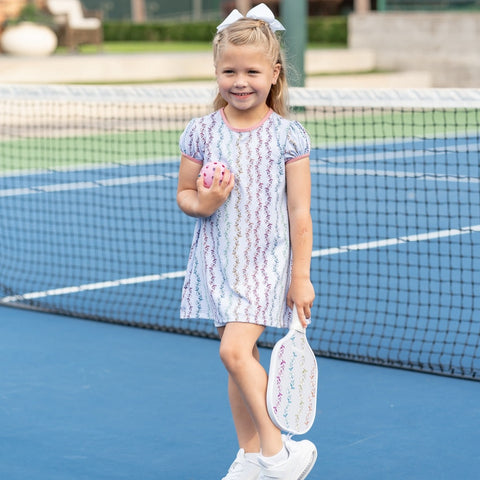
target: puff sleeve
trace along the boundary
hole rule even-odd
[[[187,126],[181,135],[179,142],[179,146],[181,153],[191,160],[199,163],[203,163],[205,149],[202,140],[201,127],[199,119],[192,119]]]
[[[292,121],[287,134],[287,138],[285,148],[285,163],[296,161],[309,156],[311,147],[309,136],[304,127],[298,121]]]

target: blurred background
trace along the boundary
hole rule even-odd
[[[0,0],[1,48],[4,55],[0,55],[0,83],[33,81],[25,63],[21,68],[17,57],[62,56],[76,55],[78,68],[83,74],[73,72],[69,63],[70,75],[60,74],[57,62],[43,63],[44,75],[33,75],[37,82],[155,82],[195,80],[212,80],[212,67],[209,59],[210,45],[217,24],[235,7],[244,13],[260,2],[248,0],[180,0],[169,2],[157,0]],[[478,87],[480,80],[480,0],[304,0],[300,2],[266,0],[266,4],[291,28],[292,22],[297,22],[285,7],[305,8],[306,18],[301,18],[300,30],[305,36],[304,66],[295,64],[301,71],[293,83],[330,87]],[[133,65],[117,55],[156,53],[192,53],[195,68],[180,67],[165,63],[163,72],[147,73],[137,62]],[[25,28],[25,21],[50,30],[56,35],[45,42],[50,47],[39,52],[41,41],[35,36],[34,48],[28,49],[26,35],[12,41],[12,29]],[[117,54],[116,66],[96,66],[92,57],[86,74],[78,55],[106,58],[109,54]],[[290,59],[299,59],[298,51],[291,51]],[[47,74],[49,68],[58,72],[57,76]],[[30,62],[32,68],[39,64]]]

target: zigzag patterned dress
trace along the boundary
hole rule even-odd
[[[300,124],[283,118],[271,110],[259,124],[249,129],[241,130],[229,126],[222,109],[209,115],[191,120],[180,138],[180,150],[189,160],[202,164],[211,161],[223,162],[235,175],[235,187],[226,202],[210,217],[197,220],[187,266],[180,312],[181,318],[199,318],[212,319],[217,327],[230,322],[245,322],[281,328],[289,327],[291,311],[286,306],[287,291],[290,281],[291,259],[287,205],[285,164],[307,157],[310,151],[309,136]]]

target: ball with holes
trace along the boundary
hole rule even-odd
[[[218,162],[209,162],[203,166],[200,173],[203,179],[203,183],[205,187],[210,188],[213,182],[214,175],[217,168],[221,168],[221,174],[220,183],[222,181],[226,167],[224,163]]]

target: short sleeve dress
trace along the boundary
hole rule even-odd
[[[259,124],[249,129],[241,130],[230,127],[222,109],[210,114],[190,121],[180,139],[180,150],[189,160],[203,164],[213,161],[223,162],[235,175],[235,186],[226,202],[210,217],[197,219],[184,282],[180,312],[181,318],[197,318],[212,319],[216,327],[223,326],[229,322],[243,322],[281,328],[289,327],[291,312],[286,306],[286,297],[290,281],[291,255],[287,206],[285,164],[309,156],[310,144],[308,135],[300,123],[283,118],[271,110]]]

